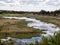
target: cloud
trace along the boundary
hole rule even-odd
[[[60,9],[60,0],[0,0],[0,9],[9,10],[24,11],[40,11],[42,9],[51,11],[52,10]]]
[[[60,1],[58,0],[49,0],[46,4],[53,6],[60,6]]]

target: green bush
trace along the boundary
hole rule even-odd
[[[30,45],[60,45],[60,31],[58,32],[54,35],[54,36],[49,38],[43,37],[41,42],[36,42],[35,44],[31,43]]]

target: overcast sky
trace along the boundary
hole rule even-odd
[[[60,0],[0,0],[0,10],[9,10],[22,11],[38,11],[42,10],[53,11],[59,9],[60,9]]]

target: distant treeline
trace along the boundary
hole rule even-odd
[[[4,10],[0,10],[0,14],[6,13],[15,14],[26,14],[24,13],[31,14],[36,14],[41,15],[39,14],[44,15],[49,15],[56,16],[60,16],[60,9],[58,10],[52,11],[48,11],[42,10],[39,12],[35,12],[23,11],[14,11]]]

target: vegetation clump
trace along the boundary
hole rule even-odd
[[[43,37],[41,42],[37,42],[37,41],[34,43],[29,44],[32,45],[60,45],[60,31],[58,32],[54,35],[54,36],[49,38],[45,37]]]

